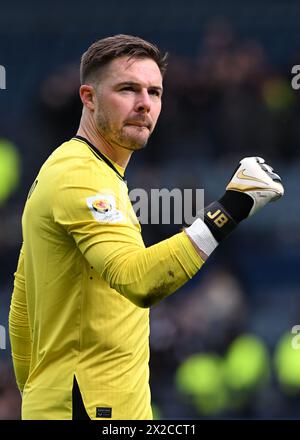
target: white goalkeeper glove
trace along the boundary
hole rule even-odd
[[[269,202],[274,201],[283,196],[284,190],[279,175],[274,172],[272,167],[266,164],[264,159],[260,157],[246,157],[240,161],[240,164],[234,173],[229,183],[226,188],[226,190],[237,191],[246,194],[251,197],[253,201],[253,205],[248,215],[249,217],[255,213]]]
[[[221,241],[236,227],[239,222],[255,213],[269,202],[274,201],[283,196],[284,192],[280,177],[273,170],[261,157],[247,157],[241,160],[231,179],[226,188],[226,192],[220,200],[212,203],[204,209],[204,221],[197,219],[190,227],[185,230],[194,243],[207,255],[210,255],[217,245]]]

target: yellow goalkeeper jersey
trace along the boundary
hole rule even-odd
[[[9,319],[12,354],[17,382],[22,394],[22,419],[72,419],[72,378],[77,379],[87,413],[91,419],[152,419],[149,383],[149,307],[176,290],[195,274],[203,263],[184,231],[148,248],[144,247],[140,226],[129,199],[127,185],[123,178],[123,169],[103,155],[84,138],[75,137],[55,150],[42,167],[29,193],[22,217],[23,243],[16,272]]]

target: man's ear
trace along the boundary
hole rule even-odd
[[[95,92],[93,86],[89,85],[81,85],[79,91],[80,97],[82,102],[84,106],[88,108],[89,110],[94,111],[95,107]]]

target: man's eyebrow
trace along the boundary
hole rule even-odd
[[[117,83],[117,87],[128,86],[136,86],[140,87],[141,84],[137,82],[131,81],[125,81],[123,82]],[[151,85],[147,88],[152,89],[154,89],[158,90],[162,92],[163,91],[163,87],[161,86]]]

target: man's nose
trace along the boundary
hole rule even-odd
[[[147,113],[150,111],[151,105],[150,97],[147,90],[143,91],[140,92],[138,96],[136,102],[136,111],[140,112]]]

